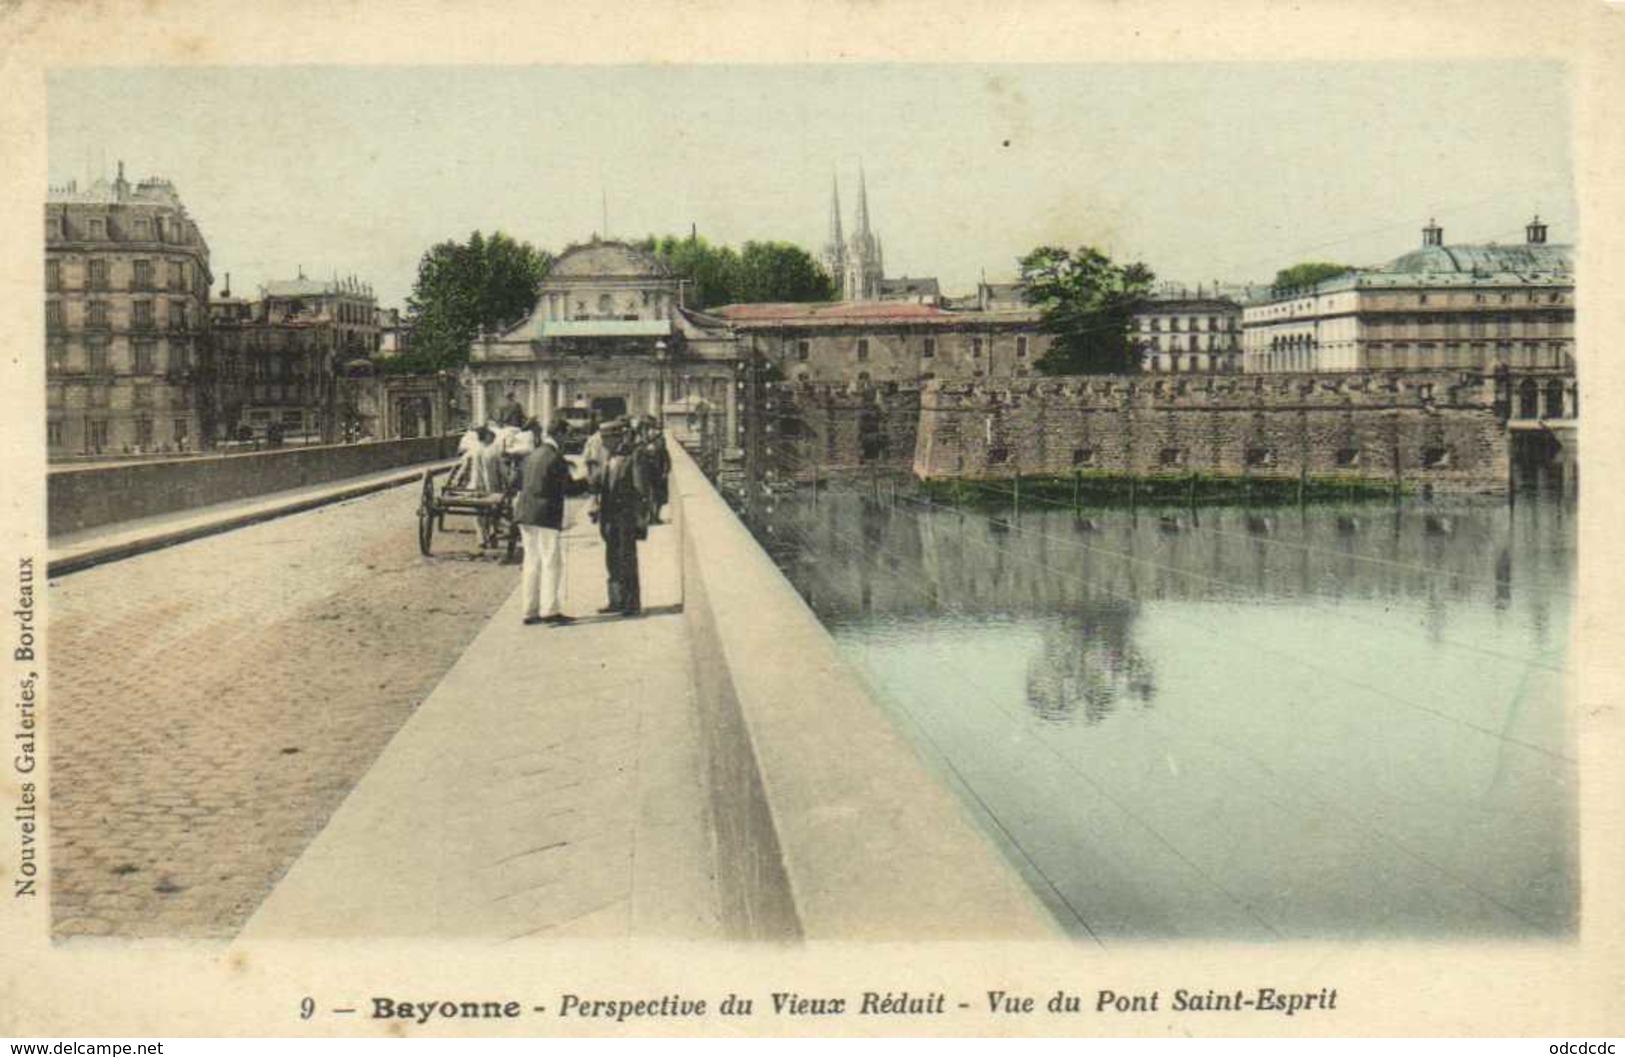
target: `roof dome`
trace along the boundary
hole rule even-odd
[[[650,253],[619,241],[602,241],[571,247],[554,261],[547,275],[548,280],[567,278],[669,278],[669,269]]]
[[[1559,274],[1569,274],[1572,270],[1572,248],[1567,245],[1537,243],[1509,244],[1429,245],[1400,257],[1383,266],[1380,270],[1389,273],[1402,273]]]

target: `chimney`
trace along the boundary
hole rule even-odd
[[[230,285],[230,274],[228,271],[225,275],[224,287],[222,293],[222,298],[227,299],[231,298]]]
[[[1533,245],[1547,243],[1547,225],[1541,222],[1537,214],[1526,228],[1526,243]]]
[[[1436,220],[1430,218],[1429,225],[1423,229],[1423,246],[1442,246],[1442,229],[1437,225]]]

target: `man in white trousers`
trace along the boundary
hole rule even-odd
[[[519,526],[524,552],[522,574],[524,597],[524,624],[567,625],[574,620],[561,611],[561,587],[564,569],[561,537],[567,492],[571,489],[570,470],[562,450],[562,436],[567,427],[561,418],[555,418],[542,437],[542,427],[533,418],[527,425],[539,442],[522,463],[520,489],[515,499],[514,516]]]

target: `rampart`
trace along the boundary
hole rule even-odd
[[[791,476],[808,478],[816,468],[820,472],[852,470],[874,465],[906,471],[913,465],[920,419],[920,388],[892,385],[866,386],[820,383],[791,383],[771,387],[764,398],[764,443],[773,449],[766,462]]]
[[[1498,403],[1495,378],[1476,372],[1405,372],[1374,375],[1169,376],[1103,376],[1054,378],[1003,385],[932,383],[923,390],[914,469],[921,478],[986,477],[1104,473],[1143,476],[1190,474],[1268,477],[1347,477],[1456,490],[1498,491],[1508,487],[1509,453],[1505,400]]]
[[[198,457],[116,465],[53,468],[48,475],[48,533],[54,536],[116,522],[185,510],[348,478],[455,455],[457,436],[442,436],[343,445],[303,447],[214,457]]]

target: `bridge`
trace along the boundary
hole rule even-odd
[[[638,620],[590,616],[604,601],[602,541],[579,507],[566,534],[567,611],[582,618],[567,628],[522,626],[516,568],[477,555],[472,535],[456,536],[427,560],[415,548],[416,478],[444,464],[443,451],[354,456],[331,480],[284,452],[53,474],[54,525],[49,594],[54,926],[56,936],[154,936],[253,941],[299,937],[454,938],[490,942],[554,937],[736,939],[1030,938],[1061,935],[1056,921],[965,809],[939,766],[921,759],[843,662],[831,638],[682,449],[674,446],[673,504],[641,550],[647,614]],[[113,519],[119,497],[149,494],[144,502]]]

